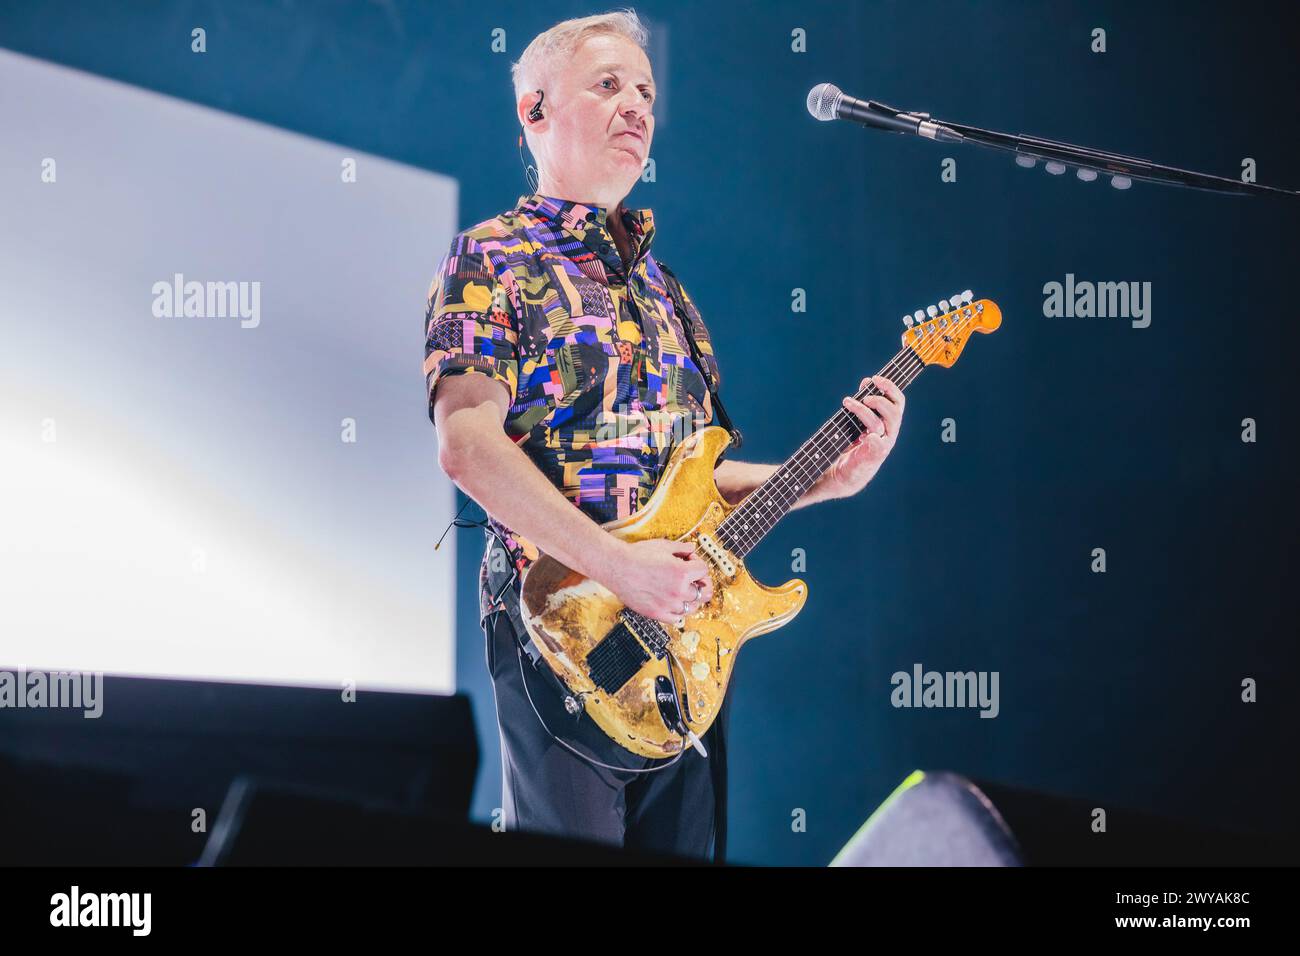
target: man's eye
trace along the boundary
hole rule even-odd
[[[612,83],[613,81],[614,80],[608,78],[601,81],[601,84]]]
[[[652,102],[655,96],[648,90],[643,92],[647,100]]]

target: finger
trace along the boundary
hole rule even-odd
[[[685,573],[685,581],[689,583],[699,580],[706,579],[710,576],[710,567],[698,554],[694,554],[686,560],[684,569]]]
[[[894,382],[885,376],[881,375],[877,375],[872,378],[873,382],[881,392],[901,409],[905,403],[905,397],[901,388]]]
[[[701,606],[708,603],[712,598],[713,591],[710,579],[705,580],[696,582],[699,586],[697,592],[692,595],[692,599],[697,605]]]
[[[879,417],[884,420],[887,434],[894,434],[900,424],[902,413],[898,406],[882,395],[869,396],[863,400],[866,405],[876,411]]]
[[[859,400],[846,396],[843,401],[844,406],[850,410],[866,427],[866,432],[879,432],[884,426],[876,412]]]
[[[876,384],[874,385],[889,397],[889,401],[896,402],[900,405],[906,401],[902,393],[902,389],[898,388],[898,384],[886,376],[880,375],[873,375],[870,380]]]
[[[678,594],[682,600],[695,601],[697,594],[697,582],[703,588],[703,582],[699,577],[691,576],[681,581],[680,586],[673,591]]]
[[[670,553],[675,556],[689,559],[696,554],[694,542],[670,539],[665,539]]]
[[[841,403],[864,422],[869,423],[879,419],[876,412],[866,405],[860,400],[851,396],[845,396]]]

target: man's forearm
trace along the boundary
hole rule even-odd
[[[780,467],[775,465],[736,461],[728,459],[719,464],[715,470],[714,477],[720,492],[729,503],[736,504],[775,473]],[[830,500],[836,496],[827,492],[823,476],[794,503],[792,510],[823,501]]]
[[[445,459],[444,466],[454,482],[495,518],[557,560],[584,575],[599,580],[618,558],[623,542],[606,532],[551,484],[533,462],[503,433],[482,433],[468,445]]]

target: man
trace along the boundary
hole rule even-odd
[[[689,548],[668,539],[625,543],[598,526],[644,507],[682,430],[710,423],[713,406],[702,371],[692,359],[679,306],[693,326],[701,360],[715,383],[720,380],[708,333],[689,295],[649,252],[655,232],[651,211],[622,205],[641,173],[653,140],[655,87],[642,24],[630,10],[562,22],[534,39],[513,69],[518,116],[540,168],[537,189],[514,209],[456,235],[429,290],[424,365],[442,469],[489,513],[489,541],[480,575],[480,612],[496,700],[503,756],[503,810],[506,829],[532,830],[697,857],[708,855],[723,797],[722,746],[726,709],[703,739],[709,758],[692,749],[667,761],[641,758],[613,743],[584,713],[566,714],[559,686],[543,664],[533,667],[518,625],[519,579],[540,550],[607,587],[632,611],[673,622],[713,596],[708,567]],[[896,441],[904,400],[892,382],[876,378],[881,395],[843,402],[864,424],[867,432],[795,506],[852,495],[867,484]],[[777,466],[726,460],[714,472],[723,497],[736,503],[770,476]],[[494,561],[513,572],[498,588],[492,566]]]

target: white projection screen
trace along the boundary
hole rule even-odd
[[[421,321],[428,282],[454,231],[458,195],[455,180],[0,49],[0,633],[0,666],[303,685],[447,692],[454,690],[455,530],[433,551],[454,505],[454,488],[437,467],[435,435],[424,408]]]

